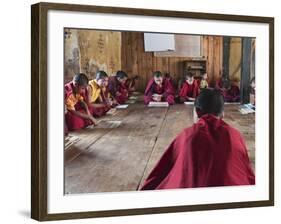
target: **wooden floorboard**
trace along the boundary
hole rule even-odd
[[[71,194],[105,192],[133,191],[138,189],[160,158],[165,150],[174,138],[185,128],[193,125],[193,107],[190,105],[174,105],[167,108],[149,108],[141,103],[130,104],[128,108],[123,110],[119,110],[115,115],[107,115],[101,119],[108,121],[122,121],[121,126],[114,128],[105,128],[101,125],[94,128],[90,128],[70,133],[80,139],[65,151],[65,194]],[[254,167],[255,151],[255,118],[253,114],[247,115],[241,115],[238,109],[239,105],[225,105],[225,121],[233,126],[241,132],[245,138],[250,158]]]
[[[170,107],[169,108],[161,129],[158,136],[157,141],[152,151],[152,153],[147,166],[139,187],[140,188],[141,187],[143,182],[147,177],[155,165],[157,163],[168,146],[172,141],[181,131],[187,127],[191,126],[193,123],[193,107],[190,105],[188,105],[177,104]]]
[[[141,104],[129,105],[130,110],[125,119],[122,120],[122,124],[118,128],[110,130],[92,144],[85,150],[81,149],[80,154],[69,162],[65,163],[65,193],[84,193],[114,191],[123,191],[136,190],[139,185],[149,158],[168,108],[148,108]],[[100,130],[98,128],[90,130],[89,135],[99,135]],[[117,115],[115,119],[122,119]]]

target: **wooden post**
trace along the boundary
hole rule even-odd
[[[250,86],[251,66],[251,52],[252,42],[252,38],[244,37],[246,38],[242,38],[242,52],[241,71],[241,80],[240,84],[241,96],[241,101],[243,104],[251,102],[250,101]]]
[[[225,36],[224,38],[223,36],[223,68],[222,77],[228,78],[229,80],[229,65],[230,49],[230,41],[231,37],[229,37]]]

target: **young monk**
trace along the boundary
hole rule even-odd
[[[194,109],[194,125],[183,130],[172,142],[162,157],[143,184],[141,190],[166,189],[206,187],[221,186],[244,185],[255,185],[255,176],[252,170],[248,156],[245,142],[240,132],[229,125],[222,120],[223,114],[224,99],[219,90],[213,89],[203,89],[196,99]]]
[[[103,95],[108,106],[109,104],[111,107],[112,108],[113,108],[118,105],[118,103],[114,97],[110,94],[108,84],[109,86],[109,79],[105,79],[104,85],[103,85],[102,89]]]
[[[207,79],[208,79],[208,75],[207,72],[205,72],[201,74],[201,79],[199,81],[199,88],[202,89],[208,88],[209,85]]]
[[[216,87],[220,89],[223,95],[225,102],[240,102],[240,92],[239,87],[235,86],[237,85],[232,85],[230,80],[227,78],[223,78],[217,83]]]
[[[125,85],[128,91],[129,91],[129,96],[132,92],[136,91],[135,86],[137,80],[139,80],[139,77],[140,76],[136,75],[135,76],[131,78],[127,78],[126,83],[125,81]]]
[[[81,129],[87,127],[87,126],[92,124],[96,124],[96,120],[95,119],[92,115],[92,108],[88,107],[88,106],[85,100],[87,98],[86,94],[86,90],[88,83],[88,79],[86,75],[82,73],[81,73],[74,75],[73,81],[70,82],[65,85],[65,104],[66,108],[65,117],[65,121],[67,128],[67,130],[71,131]]]
[[[183,83],[181,88],[179,92],[179,98],[181,103],[189,101],[194,101],[197,96],[198,96],[199,92],[199,87],[198,82],[194,80],[193,73],[189,72],[187,72],[187,74],[185,76],[185,82]]]
[[[149,81],[146,87],[144,97],[144,102],[145,104],[149,104],[149,102],[168,102],[170,106],[171,105],[175,103],[175,90],[173,84],[170,79],[164,78],[161,72],[157,71],[153,73],[153,78],[149,80]]]
[[[116,75],[109,78],[108,89],[112,97],[114,97],[119,104],[123,104],[127,101],[129,96],[129,92],[126,86],[127,74],[123,71],[117,71]]]
[[[111,105],[108,102],[104,94],[103,90],[106,86],[107,81],[108,83],[108,76],[106,72],[102,71],[98,71],[94,80],[90,80],[87,88],[88,96],[88,104],[95,109],[93,109],[93,115],[97,117],[99,117],[103,115],[108,111],[111,109]]]

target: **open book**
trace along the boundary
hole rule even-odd
[[[119,109],[126,109],[128,106],[128,104],[120,104],[122,105],[118,105],[114,108]]]
[[[148,105],[148,107],[169,107],[169,106],[168,102],[150,102]]]

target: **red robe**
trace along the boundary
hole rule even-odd
[[[223,89],[223,84],[221,78],[220,80],[216,82],[216,88],[220,89],[222,94],[224,97],[225,102],[240,102],[240,92],[239,87],[235,86],[236,85],[231,85],[229,89],[227,90]]]
[[[109,81],[108,88],[110,93],[116,100],[119,104],[123,104],[128,100],[129,96],[129,92],[126,85],[121,83],[117,80],[116,76],[111,76],[110,78],[109,76]],[[117,92],[121,93],[117,96]]]
[[[255,176],[252,170],[248,156],[245,143],[239,131],[231,127],[223,121],[212,115],[205,115],[200,118],[198,122],[191,127],[184,130],[178,135],[170,145],[158,163],[143,184],[141,190],[164,189],[188,188],[203,187],[221,186],[244,185],[255,185]]]
[[[182,102],[188,101],[189,99],[189,97],[194,98],[196,98],[199,94],[199,87],[197,79],[196,81],[195,79],[191,85],[185,81],[182,85],[182,86],[179,92],[180,100]]]
[[[66,126],[65,129],[65,133],[67,133],[69,131],[77,130],[82,129],[92,124],[92,122],[91,120],[82,118],[76,115],[70,111],[68,111],[65,115],[65,122]],[[74,90],[73,82],[68,82],[70,83],[65,84],[65,101],[72,93],[73,95],[73,88]],[[81,106],[80,102],[79,102],[75,104],[75,110],[86,114],[86,113],[85,109]],[[83,99],[87,99],[86,91],[83,95],[82,93]],[[92,114],[93,112],[93,108],[89,107],[89,110]]]
[[[171,105],[175,103],[175,90],[171,80],[169,79],[164,78],[163,80],[162,87],[160,87],[155,83],[153,78],[151,79],[150,79],[146,87],[144,97],[144,102],[145,104],[149,104],[149,102],[153,101],[152,96],[152,95],[156,93],[158,94],[163,94],[162,101],[167,102]]]
[[[136,84],[135,78],[128,78],[125,83],[125,85],[128,91],[129,91],[129,95],[132,94],[132,93],[134,91],[130,90],[130,88],[134,88]]]
[[[230,89],[226,90],[222,90],[222,94],[224,97],[225,102],[240,102],[240,91],[238,87],[233,85],[231,85]]]

